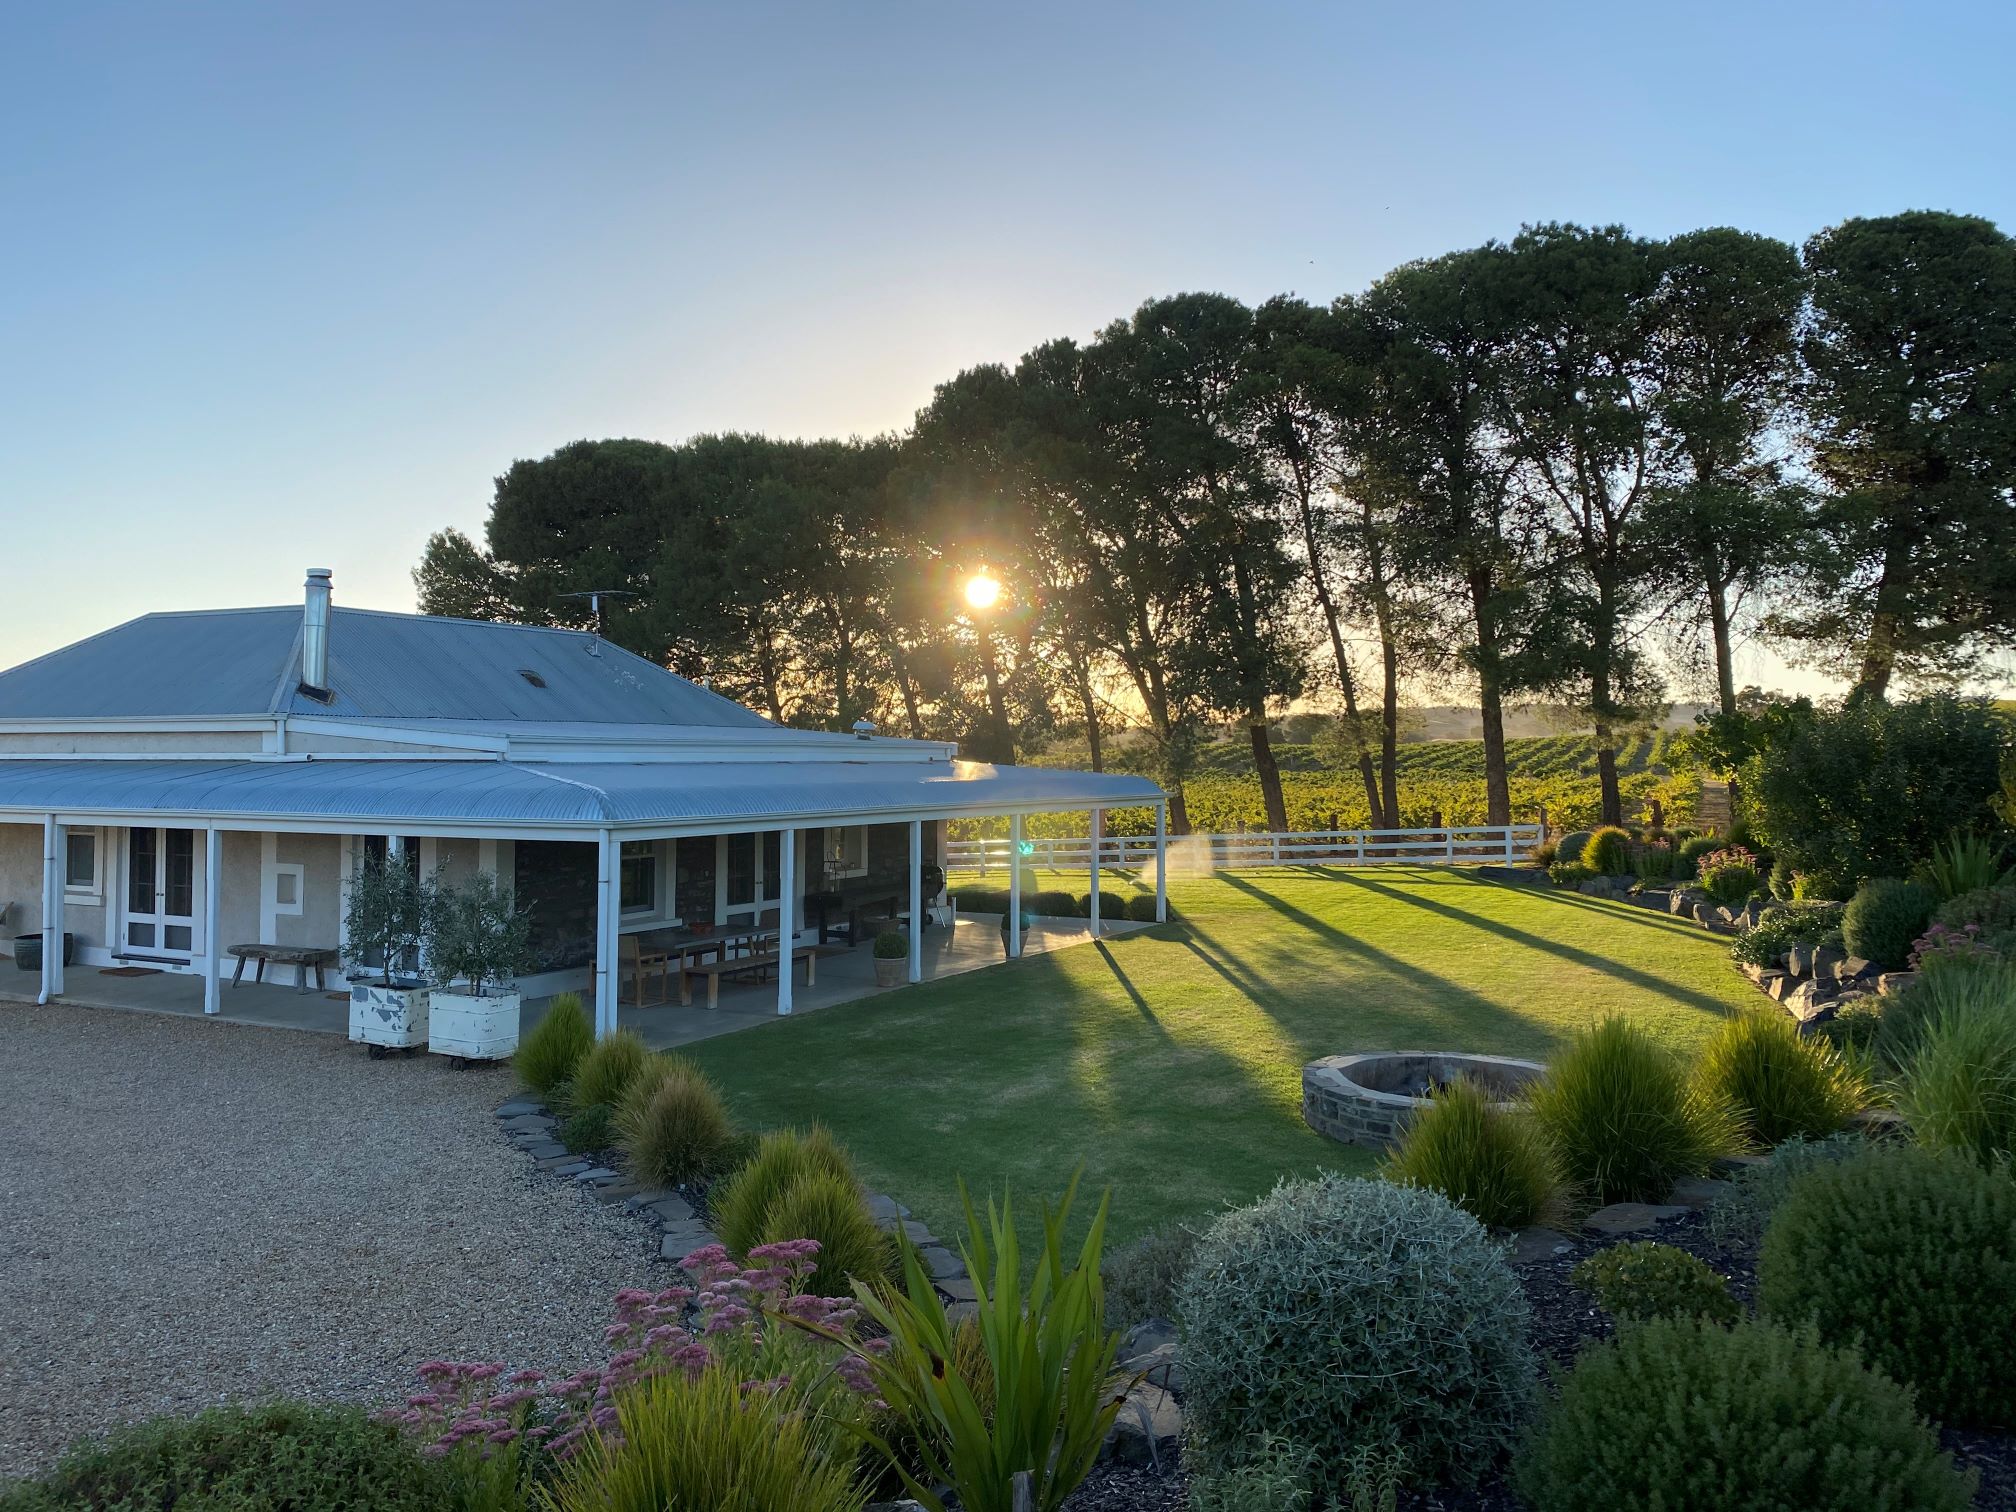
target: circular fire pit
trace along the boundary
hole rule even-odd
[[[1343,1142],[1385,1149],[1398,1141],[1408,1121],[1437,1090],[1463,1078],[1481,1085],[1505,1106],[1515,1101],[1546,1069],[1536,1062],[1494,1056],[1424,1051],[1398,1051],[1326,1057],[1306,1064],[1303,1074],[1303,1115],[1313,1128]]]

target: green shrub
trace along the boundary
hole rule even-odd
[[[562,993],[551,999],[542,1018],[520,1042],[513,1057],[513,1065],[526,1086],[548,1097],[572,1079],[579,1061],[594,1044],[593,1029],[578,994]]]
[[[1566,861],[1556,861],[1548,870],[1549,878],[1555,885],[1572,888],[1599,875],[1595,870],[1578,862]]]
[[[682,1056],[654,1055],[633,1082],[616,1114],[617,1143],[624,1155],[627,1169],[638,1180],[657,1186],[681,1186],[720,1170],[734,1144],[734,1131],[720,1092],[692,1061]]]
[[[959,1346],[944,1307],[914,1245],[903,1241],[901,1290],[855,1289],[862,1308],[888,1337],[887,1352],[864,1357],[878,1395],[904,1420],[913,1434],[921,1470],[896,1465],[912,1497],[941,1507],[932,1485],[950,1485],[963,1512],[1057,1512],[1089,1473],[1120,1410],[1122,1396],[1111,1387],[1119,1336],[1104,1326],[1099,1266],[1110,1197],[1103,1196],[1072,1261],[1063,1237],[1078,1184],[1075,1175],[1060,1206],[1041,1212],[1042,1246],[1025,1269],[1011,1202],[989,1203],[985,1226],[961,1183],[968,1237],[960,1251],[977,1296],[975,1318],[985,1359],[986,1386],[977,1390],[958,1366]],[[1024,1472],[1029,1476],[1029,1501],[1016,1497],[1014,1481]]]
[[[1761,881],[1758,860],[1753,854],[1739,847],[1732,846],[1703,855],[1697,862],[1698,883],[1712,900],[1723,905],[1732,906],[1745,902],[1758,892]]]
[[[906,958],[909,952],[909,938],[901,931],[885,930],[877,935],[873,943],[872,950],[874,959],[900,960]]]
[[[1791,1018],[1775,1007],[1739,1011],[1726,1020],[1703,1050],[1695,1068],[1705,1096],[1734,1110],[1746,1140],[1767,1149],[1790,1137],[1819,1138],[1837,1131],[1870,1101],[1866,1077],[1822,1039],[1803,1037]]]
[[[1769,968],[1781,966],[1793,946],[1839,945],[1843,905],[1824,903],[1812,905],[1794,905],[1768,912],[1752,927],[1744,931],[1732,945],[1731,955],[1739,963]]]
[[[960,886],[953,894],[959,911],[964,914],[982,914],[1005,915],[1009,912],[1009,900],[1007,891],[988,888]]]
[[[1949,1007],[1925,1025],[1915,1046],[1902,1063],[1895,1090],[1895,1105],[1919,1143],[1934,1149],[1960,1152],[1987,1164],[2016,1155],[2016,1000],[2006,998],[1970,1011]]]
[[[2008,871],[2004,849],[1979,835],[1955,831],[1934,847],[1918,874],[1941,903],[1969,893],[1986,890],[2007,879]]]
[[[881,1283],[895,1271],[895,1241],[876,1224],[857,1183],[828,1171],[811,1171],[788,1183],[765,1210],[759,1243],[776,1243],[796,1239],[812,1239],[820,1244],[816,1269],[803,1285],[810,1294],[833,1297],[849,1295],[854,1282],[870,1285]]]
[[[1703,1174],[1715,1158],[1738,1147],[1741,1131],[1731,1108],[1704,1095],[1671,1054],[1619,1016],[1576,1034],[1532,1094],[1531,1107],[1561,1160],[1565,1177],[1597,1202],[1663,1201],[1676,1179]]]
[[[1781,901],[1790,901],[1794,894],[1794,874],[1789,860],[1781,857],[1774,862],[1768,878],[1767,889],[1772,897]]]
[[[1575,858],[1601,874],[1614,875],[1629,873],[1632,869],[1631,855],[1632,837],[1628,831],[1615,826],[1602,826],[1592,832],[1581,854]]]
[[[1643,881],[1660,882],[1671,880],[1675,874],[1675,855],[1670,843],[1655,839],[1638,848],[1633,854],[1632,865],[1638,877]]]
[[[1541,1221],[1559,1206],[1563,1182],[1559,1161],[1542,1131],[1523,1109],[1501,1109],[1477,1083],[1463,1078],[1438,1091],[1427,1106],[1413,1117],[1383,1173],[1389,1180],[1437,1191],[1490,1227],[1515,1230]]]
[[[7,1512],[434,1512],[450,1500],[449,1470],[438,1462],[422,1459],[394,1426],[371,1421],[361,1409],[279,1402],[251,1407],[215,1407],[188,1418],[161,1418],[115,1431],[101,1441],[79,1443],[68,1451],[53,1470],[35,1480],[0,1490],[0,1507]]]
[[[1960,1512],[1971,1504],[1972,1478],[1959,1475],[1915,1410],[1910,1393],[1865,1367],[1851,1349],[1822,1347],[1814,1336],[1750,1322],[1731,1328],[1689,1319],[1663,1319],[1638,1325],[1580,1354],[1515,1467],[1515,1482],[1537,1512],[1615,1512],[1622,1508],[1771,1512]]]
[[[1137,893],[1126,898],[1125,915],[1128,919],[1136,922],[1151,923],[1156,922],[1156,899],[1154,893]]]
[[[1076,897],[1068,891],[1046,889],[1037,892],[1032,896],[1025,894],[1025,906],[1030,913],[1040,917],[1070,918],[1084,916]]]
[[[1948,895],[1935,911],[1934,921],[1955,929],[1964,929],[1970,925],[1977,926],[1985,937],[2016,932],[2016,885],[2001,883]]]
[[[1729,1291],[1725,1280],[1697,1257],[1670,1245],[1648,1242],[1613,1244],[1575,1265],[1570,1280],[1593,1295],[1597,1303],[1620,1322],[1642,1322],[1657,1318],[1698,1318],[1713,1322],[1731,1323],[1742,1317],[1742,1310]]]
[[[1722,848],[1724,843],[1717,837],[1712,835],[1697,835],[1682,841],[1675,852],[1675,877],[1682,880],[1693,879],[1698,875],[1698,865],[1701,858]]]
[[[1791,897],[1796,902],[1841,903],[1853,892],[1853,885],[1839,874],[1831,871],[1794,871]]]
[[[1406,1452],[1410,1480],[1472,1479],[1511,1443],[1534,1398],[1535,1361],[1528,1343],[1529,1306],[1504,1255],[1475,1220],[1434,1192],[1327,1174],[1312,1181],[1284,1182],[1256,1204],[1220,1216],[1202,1240],[1178,1298],[1186,1379],[1186,1425],[1197,1472],[1220,1475],[1254,1459],[1256,1435],[1272,1432],[1331,1466],[1359,1448]]]
[[[1558,845],[1553,842],[1543,842],[1533,847],[1527,854],[1527,864],[1544,870],[1552,866],[1558,858]]]
[[[1153,1318],[1174,1321],[1177,1291],[1193,1257],[1199,1237],[1195,1229],[1175,1223],[1154,1230],[1106,1257],[1103,1277],[1108,1323],[1122,1330]]]
[[[1567,833],[1557,842],[1555,858],[1557,862],[1576,863],[1583,861],[1585,850],[1592,838],[1592,831],[1579,830]]]
[[[593,1103],[579,1108],[558,1125],[558,1134],[561,1142],[572,1154],[598,1153],[613,1146],[616,1134],[613,1109],[606,1103]]]
[[[1876,1049],[1886,999],[1866,994],[1839,1002],[1833,1017],[1809,1026],[1812,1033],[1831,1047],[1851,1065],[1860,1069],[1866,1079],[1872,1079],[1877,1060]]]
[[[1861,957],[1886,970],[1902,970],[1908,963],[1913,943],[1927,928],[1935,901],[1928,891],[1915,882],[1894,878],[1878,878],[1862,884],[1845,909],[1842,926],[1844,946],[1850,955]]]
[[[1189,1486],[1189,1512],[1318,1512],[1313,1489],[1316,1473],[1313,1455],[1306,1449],[1271,1434],[1261,1434],[1247,1461],[1228,1471],[1194,1477]]]
[[[1799,1177],[1817,1166],[1853,1158],[1867,1149],[1869,1141],[1859,1132],[1842,1132],[1815,1141],[1795,1137],[1778,1145],[1764,1162],[1745,1165],[1730,1176],[1730,1189],[1714,1202],[1707,1215],[1709,1233],[1723,1247],[1751,1247],[1760,1244],[1767,1225]]]
[[[613,1107],[622,1101],[631,1084],[650,1061],[650,1052],[635,1031],[623,1029],[600,1039],[578,1060],[569,1094],[570,1106],[580,1110],[600,1103]]]
[[[1874,1145],[1852,1160],[1818,1166],[1800,1177],[1768,1226],[1759,1261],[1759,1296],[1766,1313],[1789,1324],[1812,1324],[1828,1344],[1858,1348],[1873,1368],[1915,1389],[1921,1408],[1945,1424],[2007,1426],[2016,1419],[2016,1214],[2016,1183],[1959,1155],[1900,1145]]]
[[[745,1391],[734,1373],[716,1366],[693,1376],[678,1370],[658,1374],[617,1396],[615,1434],[588,1436],[578,1454],[566,1461],[549,1495],[553,1512],[700,1512],[857,1512],[867,1501],[867,1488],[856,1479],[854,1447],[832,1423],[814,1413],[797,1388]]]

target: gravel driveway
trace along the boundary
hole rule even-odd
[[[425,1056],[376,1062],[334,1037],[132,1013],[0,1003],[0,1479],[38,1468],[74,1436],[140,1417],[273,1393],[374,1402],[403,1397],[415,1365],[428,1358],[499,1359],[553,1370],[593,1359],[615,1290],[663,1278],[647,1228],[542,1175],[500,1135],[491,1112],[515,1087],[509,1070],[459,1071]]]

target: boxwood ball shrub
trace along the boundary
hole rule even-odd
[[[1867,1076],[1820,1037],[1803,1037],[1790,1017],[1774,1008],[1740,1010],[1726,1020],[1706,1045],[1695,1066],[1705,1097],[1727,1105],[1735,1113],[1747,1143],[1767,1149],[1790,1137],[1821,1138],[1838,1130],[1870,1101]]]
[[[1874,1145],[1854,1159],[1817,1167],[1799,1178],[1767,1227],[1759,1263],[1759,1297],[1766,1314],[1790,1325],[1810,1324],[1829,1345],[1858,1349],[1872,1367],[1915,1390],[1920,1408],[1941,1424],[2000,1426],[2016,1425],[2016,1182],[1963,1156],[1900,1145]]]
[[[1435,1192],[1327,1174],[1314,1180],[1284,1182],[1258,1203],[1220,1216],[1203,1238],[1177,1298],[1186,1376],[1186,1424],[1196,1471],[1221,1475],[1251,1461],[1262,1435],[1273,1435],[1309,1452],[1319,1464],[1336,1465],[1359,1449],[1404,1450],[1411,1481],[1473,1480],[1510,1444],[1532,1405],[1536,1383],[1526,1299],[1503,1253],[1477,1221]]]
[[[421,1457],[395,1426],[372,1421],[361,1408],[313,1406],[285,1401],[253,1407],[217,1407],[188,1418],[162,1418],[118,1430],[101,1441],[78,1443],[44,1477],[0,1490],[0,1507],[9,1512],[192,1512],[430,1512],[453,1503],[449,1467]]]
[[[615,1116],[616,1140],[631,1175],[658,1186],[684,1186],[720,1169],[735,1143],[733,1127],[720,1091],[687,1056],[653,1055],[631,1085]]]
[[[1910,1392],[1868,1368],[1851,1348],[1825,1346],[1813,1335],[1753,1322],[1726,1327],[1689,1318],[1644,1322],[1581,1352],[1516,1465],[1515,1483],[1536,1512],[1615,1512],[1629,1508],[1695,1512],[1959,1512],[1972,1504],[1973,1478],[1957,1472],[1916,1410]]]
[[[1153,893],[1139,893],[1128,896],[1125,903],[1125,916],[1131,921],[1147,923],[1156,923],[1156,899]]]
[[[1628,831],[1616,826],[1602,826],[1591,832],[1587,843],[1578,859],[1598,873],[1615,875],[1633,871],[1631,857],[1632,837]]]
[[[578,994],[564,992],[553,997],[539,1021],[521,1041],[512,1059],[520,1078],[530,1089],[549,1096],[573,1077],[577,1064],[594,1044],[593,1029]]]
[[[1742,1130],[1732,1109],[1692,1080],[1675,1056],[1619,1016],[1576,1034],[1531,1094],[1530,1107],[1559,1156],[1565,1177],[1599,1205],[1624,1201],[1662,1202],[1677,1179],[1703,1174],[1715,1158],[1740,1146]]]
[[[621,1102],[629,1087],[650,1060],[650,1052],[636,1032],[626,1029],[617,1031],[597,1041],[577,1062],[569,1095],[571,1107],[581,1109],[600,1104],[613,1107]]]
[[[1711,835],[1697,835],[1682,841],[1676,849],[1674,874],[1677,879],[1686,880],[1696,878],[1700,858],[1722,848],[1723,843],[1718,837]]]
[[[1500,1107],[1476,1082],[1462,1078],[1437,1092],[1427,1106],[1414,1116],[1383,1171],[1389,1180],[1437,1191],[1488,1226],[1503,1229],[1521,1228],[1539,1221],[1559,1204],[1562,1185],[1561,1166],[1544,1133],[1524,1109]]]
[[[1570,1280],[1593,1295],[1600,1306],[1620,1322],[1640,1322],[1662,1317],[1695,1318],[1727,1323],[1739,1320],[1743,1311],[1729,1291],[1726,1281],[1699,1258],[1672,1246],[1648,1241],[1611,1245],[1575,1265]]]
[[[1930,891],[1915,882],[1897,878],[1877,878],[1863,884],[1848,903],[1842,922],[1844,947],[1850,955],[1863,958],[1886,970],[1902,970],[1907,966],[1913,944],[1925,931],[1937,901]]]
[[[1555,860],[1559,862],[1574,863],[1584,860],[1584,852],[1592,838],[1592,831],[1579,830],[1566,833],[1556,845]]]

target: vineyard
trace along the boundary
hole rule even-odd
[[[1594,742],[1587,734],[1532,737],[1507,741],[1508,778],[1513,822],[1533,822],[1543,806],[1554,827],[1583,828],[1596,822],[1601,810]],[[1400,746],[1397,772],[1402,824],[1426,827],[1438,812],[1448,825],[1485,823],[1484,761],[1482,741],[1425,741]],[[1290,829],[1363,828],[1369,817],[1359,771],[1327,767],[1313,745],[1284,743],[1276,746]],[[1199,772],[1184,785],[1191,827],[1204,833],[1265,826],[1265,812],[1249,751],[1241,744],[1217,741],[1200,751]],[[1699,779],[1671,771],[1673,731],[1662,731],[1635,740],[1619,751],[1619,774],[1627,814],[1659,799],[1670,823],[1684,823],[1694,814]],[[1033,817],[1027,828],[1032,835],[1083,835],[1087,821],[1082,812]],[[1134,834],[1152,832],[1152,812],[1141,809],[1109,811],[1108,832]],[[956,839],[1006,833],[1005,821],[958,821],[951,829]],[[1074,765],[1071,754],[1057,753],[1039,759],[1045,764]]]

